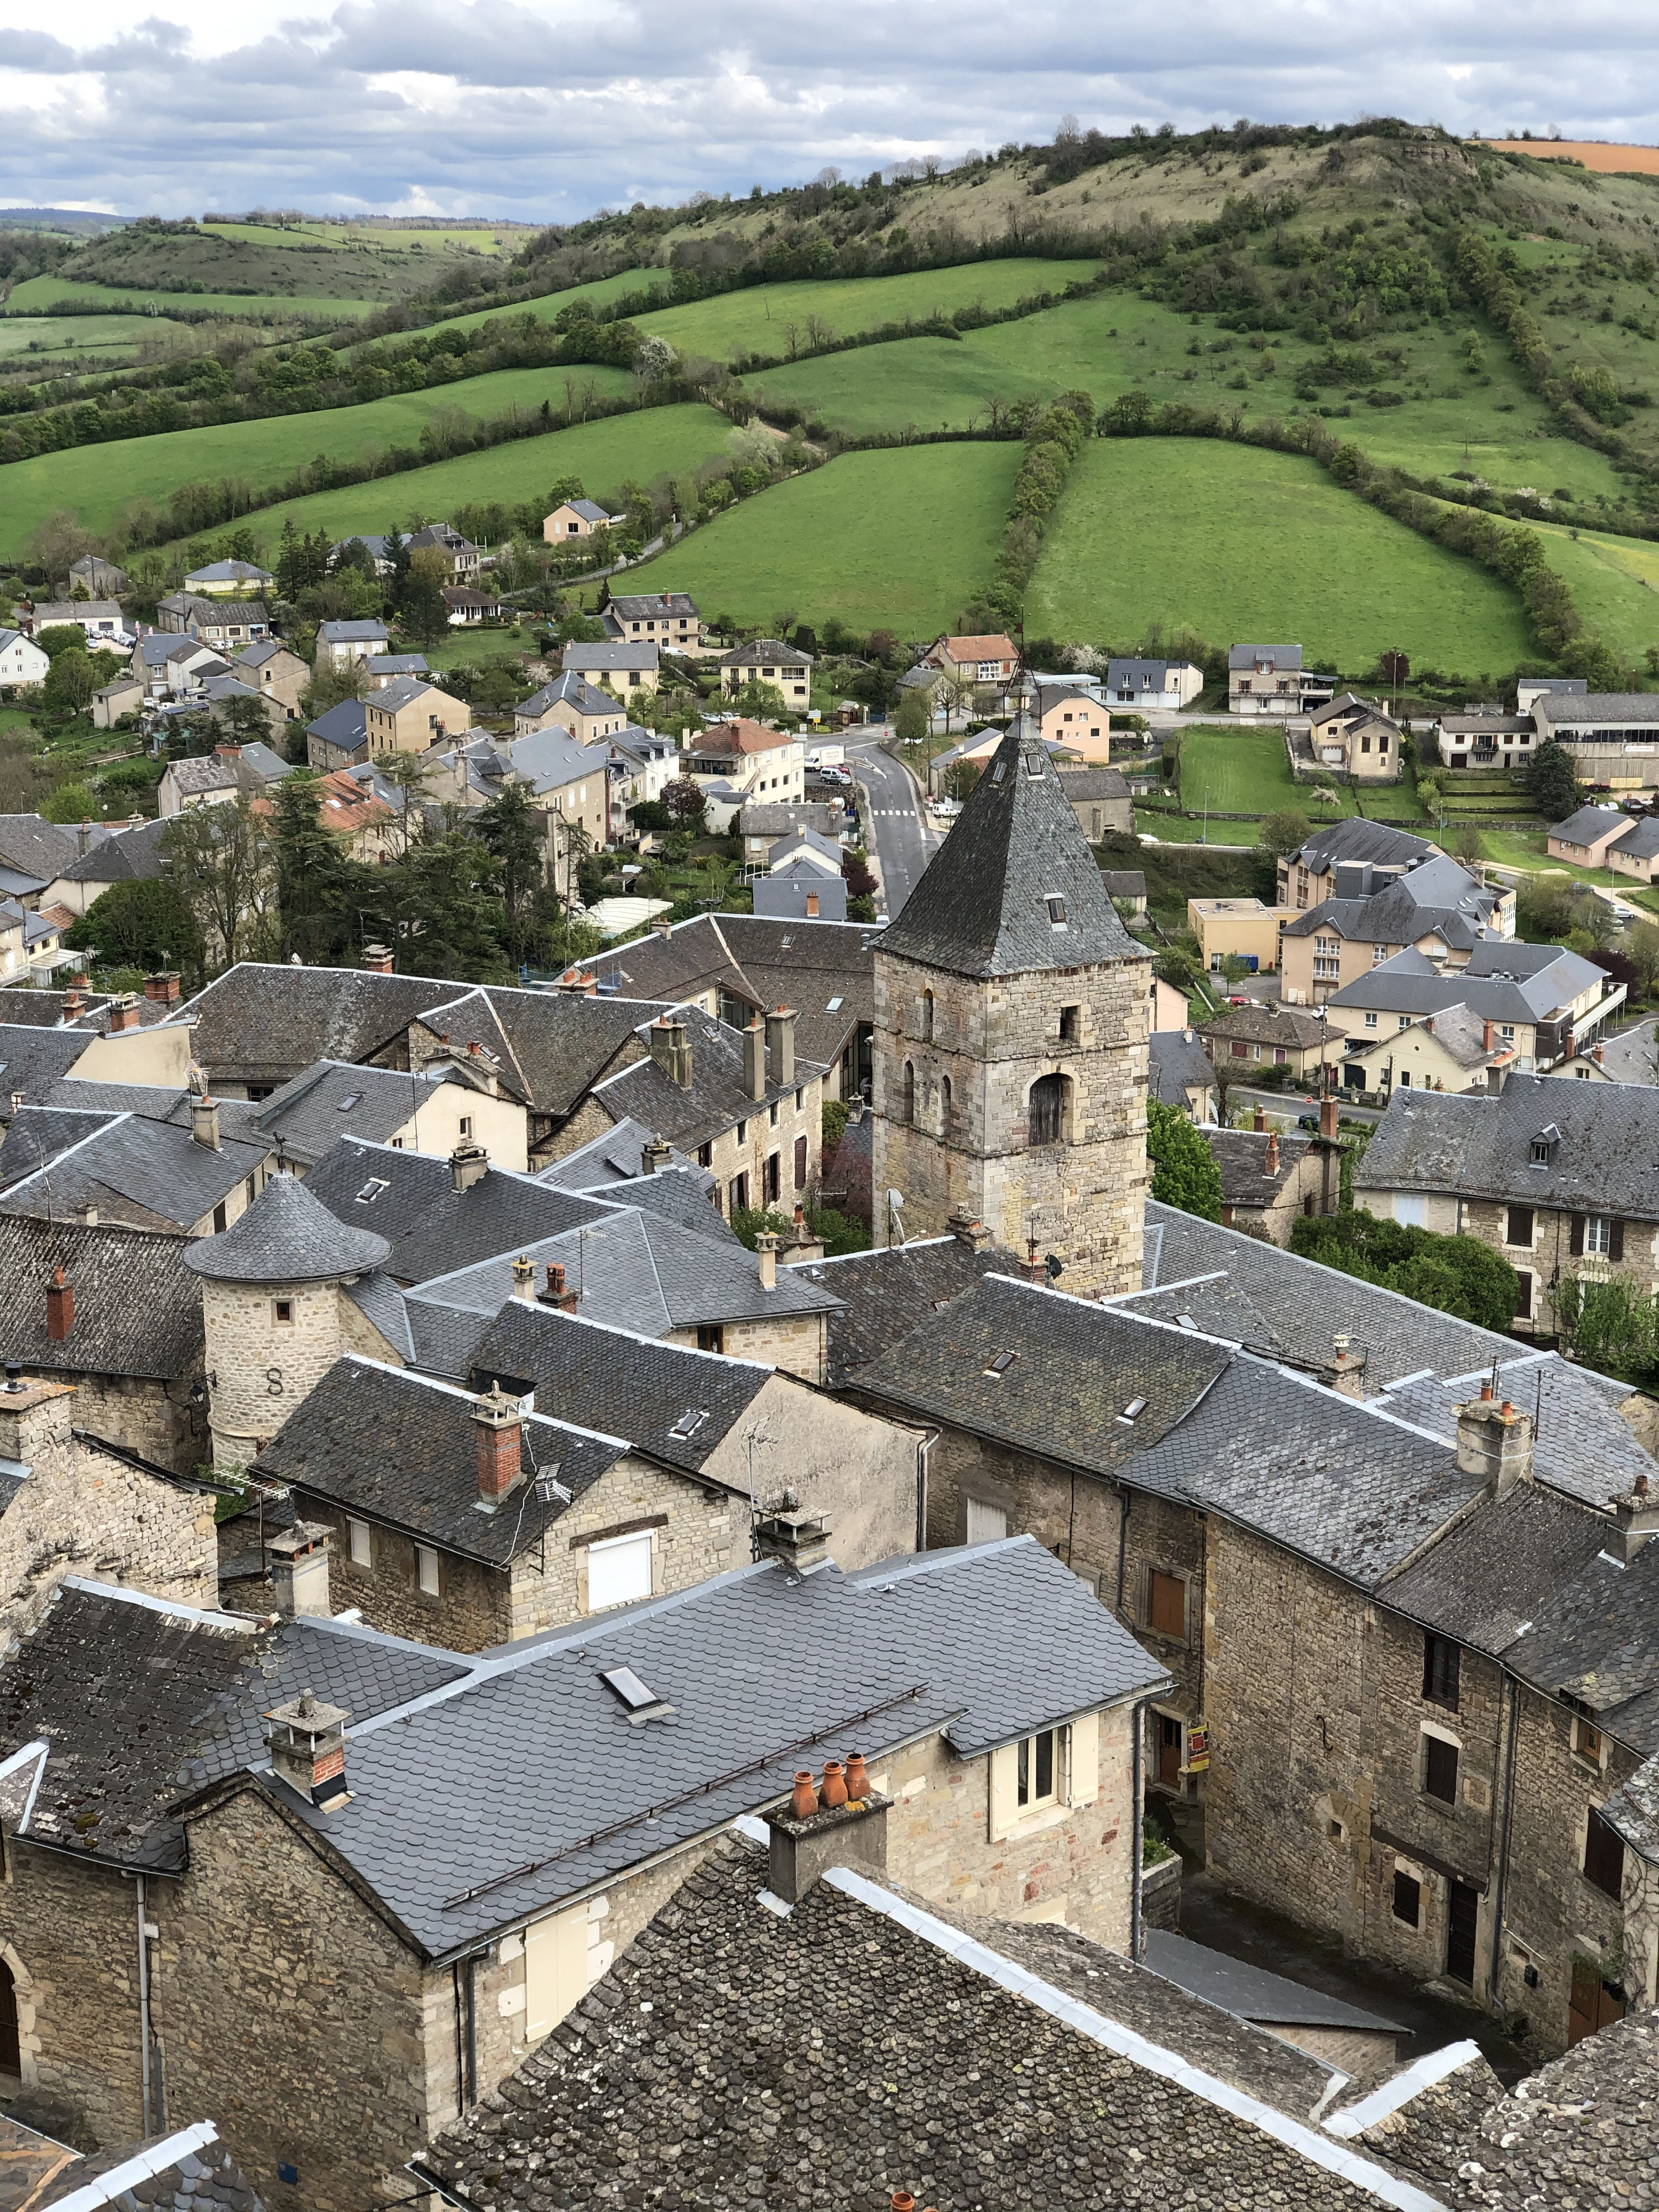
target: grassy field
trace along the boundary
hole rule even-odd
[[[133,354],[140,343],[181,334],[186,326],[162,317],[76,316],[52,319],[0,316],[0,366],[9,369],[28,368],[37,356],[44,362],[63,355],[98,355],[100,366],[113,366],[115,354]]]
[[[230,239],[267,248],[299,247],[339,250],[362,249],[405,254],[419,251],[471,251],[492,257],[515,251],[529,234],[524,232],[496,234],[488,230],[456,229],[437,225],[429,229],[390,229],[372,226],[301,223],[279,230],[268,226],[227,222],[202,224],[203,230],[209,237]]]
[[[163,312],[173,308],[204,311],[231,317],[265,316],[272,318],[347,320],[366,313],[382,301],[310,296],[295,297],[276,293],[250,295],[183,292],[100,285],[88,281],[43,276],[30,278],[13,289],[6,300],[7,313],[52,306],[65,299],[83,299],[157,307]]]
[[[269,551],[274,549],[288,517],[301,532],[325,528],[334,537],[384,530],[416,514],[435,520],[471,501],[519,501],[540,496],[543,489],[567,472],[580,475],[590,495],[603,501],[629,477],[648,483],[662,473],[696,468],[720,451],[732,434],[729,421],[712,408],[690,404],[615,417],[503,445],[358,485],[311,495],[259,510],[246,520]]]
[[[1548,558],[1565,579],[1586,623],[1638,665],[1648,650],[1659,642],[1659,544],[1652,541],[1542,526]]]
[[[137,498],[162,502],[180,484],[228,476],[242,478],[256,490],[283,481],[294,469],[320,455],[342,459],[418,441],[422,425],[440,409],[457,409],[477,420],[496,416],[515,405],[530,412],[546,401],[556,408],[565,404],[568,372],[538,369],[509,371],[352,407],[161,434],[124,441],[117,447],[73,447],[9,465],[4,472],[5,498],[0,501],[0,558],[15,557],[44,514],[57,508],[72,509],[83,526],[96,532],[108,532],[125,506]],[[579,388],[591,382],[603,397],[623,392],[631,381],[624,371],[594,367],[573,372]]]
[[[744,350],[785,356],[792,343],[808,343],[807,319],[813,315],[841,337],[908,319],[918,321],[978,302],[998,307],[1012,305],[1020,297],[1089,278],[1097,263],[1006,258],[891,276],[782,283],[750,289],[662,310],[640,319],[640,327],[662,337],[679,350],[726,360]]]
[[[611,277],[574,287],[509,307],[495,307],[452,318],[428,326],[432,330],[452,328],[468,331],[496,318],[529,314],[544,322],[551,322],[562,310],[580,298],[599,306],[627,293],[648,287],[654,281],[666,283],[666,270],[635,267]]]
[[[1473,676],[1510,671],[1529,649],[1519,600],[1474,564],[1458,559],[1342,492],[1310,461],[1211,441],[1112,440],[1085,447],[1053,520],[1026,605],[1028,630],[1066,638],[1122,641],[1185,623],[1218,644],[1256,637],[1303,641],[1316,666],[1334,660],[1339,672],[1359,674],[1391,647],[1407,651],[1416,663]]]
[[[890,627],[905,639],[928,639],[955,622],[960,608],[989,578],[1021,453],[1017,446],[996,444],[933,447],[845,455],[805,476],[790,480],[716,519],[642,572],[642,588],[691,592],[708,617],[728,612],[739,624],[769,624],[786,605],[802,610],[817,624],[835,614],[856,629]]]

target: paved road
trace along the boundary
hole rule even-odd
[[[869,726],[848,732],[846,739],[848,763],[863,790],[877,872],[881,880],[883,896],[878,898],[878,911],[895,920],[941,841],[941,833],[927,819],[915,782],[907,771],[880,750],[880,731]]]

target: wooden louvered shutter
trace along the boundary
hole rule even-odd
[[[1581,1257],[1584,1250],[1585,1222],[1583,1214],[1575,1212],[1571,1217],[1571,1255],[1575,1257]]]
[[[1622,1219],[1615,1218],[1609,1222],[1609,1240],[1608,1256],[1612,1261],[1621,1261],[1624,1255],[1624,1223]]]

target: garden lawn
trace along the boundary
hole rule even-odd
[[[1182,807],[1194,812],[1207,805],[1211,812],[1259,817],[1277,810],[1293,809],[1315,819],[1335,811],[1314,805],[1307,785],[1298,785],[1291,772],[1283,737],[1277,728],[1271,731],[1248,727],[1196,726],[1182,731],[1180,744],[1180,787]],[[1350,790],[1343,787],[1344,813],[1354,812]],[[1222,824],[1216,835],[1231,836],[1231,828]]]
[[[580,475],[590,495],[604,501],[629,477],[649,483],[662,475],[695,469],[722,450],[731,434],[731,422],[715,410],[696,403],[638,411],[501,445],[361,484],[312,494],[257,511],[246,519],[270,555],[289,516],[302,533],[325,528],[332,538],[382,531],[415,516],[437,520],[471,502],[518,502],[543,496],[546,487],[568,473]]]
[[[291,297],[278,294],[252,295],[197,293],[112,286],[44,276],[27,279],[13,289],[5,302],[8,313],[52,306],[65,299],[131,303],[134,306],[209,312],[228,317],[262,316],[343,321],[362,316],[386,302],[326,297]]]
[[[1519,599],[1475,564],[1449,553],[1334,486],[1313,461],[1210,440],[1097,440],[1084,449],[1051,522],[1024,611],[1027,631],[1074,640],[1125,642],[1186,623],[1217,646],[1243,640],[1303,642],[1312,665],[1352,675],[1371,669],[1382,651],[1398,647],[1419,664],[1486,680],[1510,672],[1529,651]]]
[[[276,486],[313,459],[348,459],[397,445],[416,446],[422,427],[438,410],[458,410],[481,421],[517,406],[531,413],[545,403],[563,408],[570,371],[544,369],[510,370],[354,406],[149,435],[107,445],[73,447],[9,464],[0,476],[0,558],[15,558],[46,513],[67,507],[89,532],[107,533],[127,503],[139,499],[162,504],[180,484],[228,476],[244,480],[256,494]],[[623,370],[593,367],[574,372],[574,383],[608,398],[628,392],[631,380]]]
[[[994,259],[890,276],[787,283],[751,288],[641,315],[637,327],[665,338],[678,350],[727,360],[743,350],[781,356],[790,353],[792,330],[797,344],[807,343],[806,319],[815,315],[840,337],[905,320],[924,321],[934,314],[981,302],[991,307],[1012,307],[1019,298],[1045,291],[1060,292],[1069,283],[1089,280],[1098,265],[1096,262]]]
[[[646,568],[641,589],[692,592],[708,620],[728,612],[739,625],[769,624],[786,605],[817,628],[835,615],[855,629],[890,627],[904,639],[926,641],[955,623],[961,609],[990,579],[1022,449],[1015,444],[988,443],[925,447],[845,455],[738,503]]]

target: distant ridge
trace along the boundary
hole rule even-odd
[[[135,219],[117,215],[87,210],[37,207],[0,208],[0,228],[16,230],[35,228],[97,235],[129,224]]]

